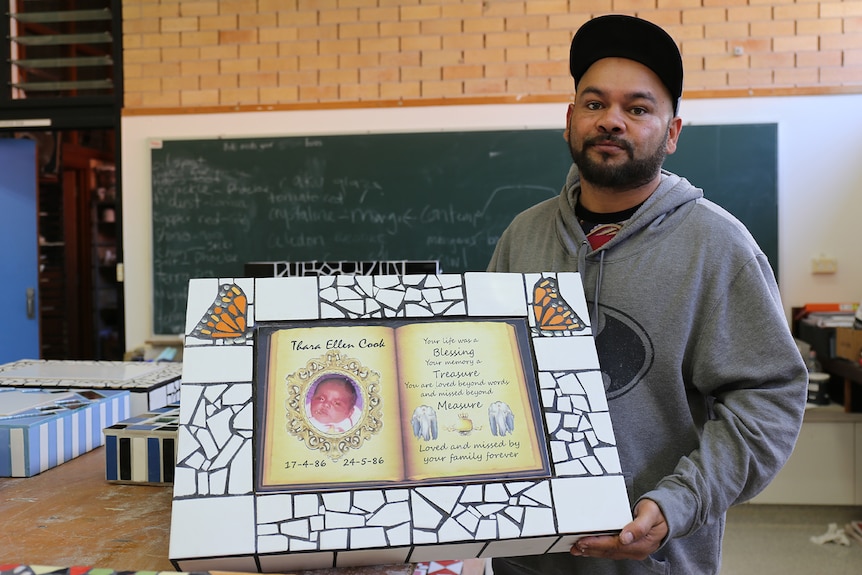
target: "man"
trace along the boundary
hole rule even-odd
[[[682,90],[682,60],[674,40],[660,28],[636,17],[613,15],[592,19],[577,32],[571,44],[570,69],[575,81],[575,102],[568,107],[565,135],[575,164],[559,197],[536,205],[518,216],[501,237],[488,271],[514,272],[579,271],[584,285],[622,465],[632,500],[634,520],[617,535],[584,537],[568,553],[493,560],[494,574],[651,573],[718,574],[726,509],[759,493],[782,467],[796,442],[806,399],[807,378],[803,361],[789,332],[773,273],[765,256],[743,225],[685,180],[660,168],[666,155],[675,152],[683,121],[676,115]]]

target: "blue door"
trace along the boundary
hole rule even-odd
[[[0,330],[0,364],[21,359],[39,359],[37,202],[36,146],[34,141],[25,139],[0,139],[0,279],[3,285],[4,302],[1,307],[6,327]]]

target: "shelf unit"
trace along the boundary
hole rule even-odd
[[[116,174],[114,165],[91,159],[90,179],[90,253],[92,308],[93,351],[95,359],[122,359],[123,352],[120,341],[120,286],[117,280],[118,236],[116,193]]]
[[[65,359],[71,354],[71,326],[76,318],[70,311],[75,310],[76,286],[72,283],[75,276],[74,257],[75,233],[70,229],[65,217],[75,206],[69,204],[69,195],[64,193],[61,179],[54,177],[41,177],[39,184],[38,198],[39,292],[40,327],[40,353],[42,359]]]

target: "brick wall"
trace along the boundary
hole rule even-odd
[[[127,111],[178,109],[271,107],[275,108],[371,105],[463,103],[502,101],[567,101],[572,88],[567,65],[569,40],[580,24],[594,16],[611,12],[638,15],[664,26],[680,44],[686,70],[685,97],[862,92],[862,0],[238,0],[123,0],[123,22],[125,107]]]

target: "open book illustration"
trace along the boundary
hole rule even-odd
[[[463,480],[549,477],[550,470],[526,323],[523,319],[390,320],[372,324],[259,324],[256,386],[258,395],[257,482],[259,490],[319,489],[350,484]]]

